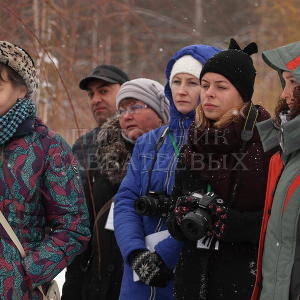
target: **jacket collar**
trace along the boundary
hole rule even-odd
[[[34,131],[35,123],[35,119],[29,118],[25,120],[24,120],[17,129],[13,137],[20,137],[28,134]]]
[[[256,125],[260,135],[263,147],[265,152],[275,148],[276,147],[280,146],[280,142],[282,139],[282,152],[283,156],[287,156],[296,151],[300,149],[300,115],[292,120],[285,123],[279,128],[275,126],[273,120],[270,119],[259,123]]]

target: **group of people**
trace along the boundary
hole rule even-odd
[[[300,247],[299,239],[300,154],[300,41],[263,52],[263,60],[279,74],[283,89],[273,119],[264,108],[252,102],[256,72],[251,55],[258,52],[256,43],[251,43],[242,49],[233,38],[226,50],[207,45],[191,45],[178,50],[166,65],[166,87],[154,80],[145,78],[130,79],[124,71],[113,65],[99,65],[78,83],[81,90],[86,91],[97,127],[79,138],[71,148],[60,136],[49,129],[36,115],[36,106],[32,98],[38,84],[34,62],[25,50],[9,42],[0,40],[0,161],[1,211],[25,250],[25,256],[20,253],[16,244],[1,221],[1,264],[0,289],[1,299],[43,299],[51,281],[61,270],[67,268],[61,299],[104,299],[108,300],[127,299],[209,299],[295,300],[300,298]]]

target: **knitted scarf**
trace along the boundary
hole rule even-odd
[[[3,145],[13,136],[17,129],[24,120],[30,117],[35,117],[36,113],[36,105],[32,100],[28,98],[18,99],[17,101],[4,115],[0,116],[0,145]]]
[[[113,184],[120,184],[120,183],[126,174],[128,162],[129,162],[134,145],[126,139],[124,137],[121,132],[121,130],[118,118],[113,117],[109,119],[102,125],[97,137],[98,147],[97,152],[98,166],[100,174],[106,176],[109,181]]]

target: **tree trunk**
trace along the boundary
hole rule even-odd
[[[195,29],[199,38],[203,38],[203,32],[202,28],[203,24],[203,13],[202,0],[195,0]]]

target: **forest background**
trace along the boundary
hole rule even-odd
[[[267,67],[261,59],[261,51],[300,40],[300,9],[299,0],[135,0],[0,0],[0,40],[8,40],[26,49],[33,57],[39,70],[40,88],[35,98],[38,105],[38,113],[45,123],[60,134],[71,144],[81,135],[96,126],[89,108],[89,101],[85,92],[79,89],[78,84],[96,65],[105,63],[117,65],[129,74],[131,78],[145,77],[157,80],[165,84],[165,67],[170,57],[179,49],[190,44],[209,44],[226,49],[232,36],[243,46],[253,41],[258,44],[259,53],[253,56],[255,66],[257,71],[253,102],[264,105],[272,114],[280,94],[280,83],[276,72]],[[57,278],[61,289],[64,279],[64,271]]]
[[[97,65],[103,63],[114,64],[125,70],[132,78],[145,77],[157,80],[165,85],[165,66],[171,56],[181,47],[191,44],[209,44],[226,49],[232,36],[243,46],[252,41],[258,42],[259,53],[253,56],[254,62],[257,69],[257,75],[255,87],[254,102],[264,105],[272,114],[280,92],[280,86],[277,74],[266,66],[261,59],[261,51],[299,40],[300,40],[300,9],[299,0],[184,0],[164,0],[160,1],[146,0],[12,0],[1,0],[0,17],[0,39],[10,41],[24,47],[33,57],[39,70],[40,88],[36,98],[40,117],[52,128],[60,133],[71,145],[76,138],[95,126],[86,94],[78,88],[79,81]]]

